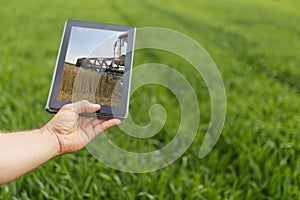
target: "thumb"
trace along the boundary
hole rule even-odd
[[[75,112],[78,114],[86,112],[89,113],[94,112],[100,109],[100,105],[99,104],[95,104],[91,103],[86,100],[83,100],[72,104],[73,110]]]

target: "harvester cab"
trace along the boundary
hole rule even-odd
[[[127,49],[128,41],[128,33],[125,33],[120,35],[115,43],[114,42],[113,48],[114,52],[114,56],[113,67],[116,67],[118,69],[124,70],[125,62],[126,53]]]

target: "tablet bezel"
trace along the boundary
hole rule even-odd
[[[46,111],[54,114],[58,112],[60,108],[64,105],[73,102],[69,102],[61,101],[57,100],[58,93],[63,70],[68,47],[71,33],[72,27],[79,27],[95,29],[122,32],[128,32],[128,44],[126,53],[125,66],[125,71],[123,77],[122,93],[121,98],[120,106],[115,106],[101,105],[101,110],[93,114],[85,114],[92,117],[105,118],[118,118],[123,119],[127,117],[128,113],[129,100],[131,75],[133,58],[134,48],[135,34],[136,30],[135,27],[119,25],[99,23],[93,22],[89,22],[74,20],[67,20],[65,25],[57,59],[51,86],[50,89],[46,107]]]

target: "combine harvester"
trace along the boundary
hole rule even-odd
[[[76,66],[77,67],[81,67],[94,71],[106,73],[111,74],[114,76],[121,76],[124,74],[125,68],[125,61],[127,48],[128,40],[128,33],[123,33],[125,34],[121,34],[115,42],[113,46],[114,56],[113,58],[103,57],[89,57],[81,58],[77,59]]]

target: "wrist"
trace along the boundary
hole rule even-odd
[[[61,146],[58,138],[54,131],[47,125],[49,124],[46,124],[46,125],[40,128],[40,132],[45,134],[49,139],[49,142],[53,145],[50,145],[54,147],[53,148],[54,157],[60,155],[61,153]]]

